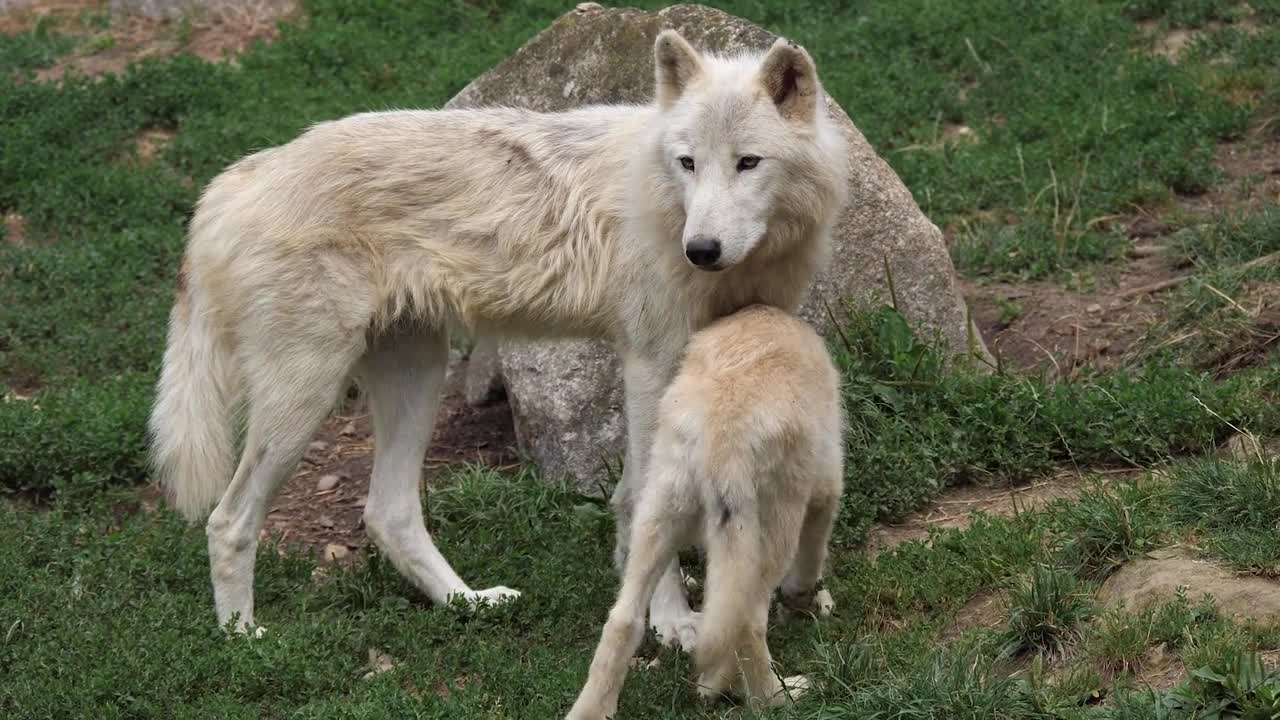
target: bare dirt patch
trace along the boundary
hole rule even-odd
[[[171,128],[148,128],[138,133],[134,140],[134,152],[139,162],[145,165],[153,162],[159,153],[176,135],[176,131]]]
[[[1160,22],[1153,20],[1145,20],[1138,23],[1139,32],[1149,46],[1149,51],[1174,63],[1178,62],[1185,51],[1197,38],[1207,32],[1213,32],[1229,26],[1250,34],[1260,32],[1261,26],[1255,12],[1244,3],[1245,14],[1235,21],[1227,24],[1217,21],[1208,22],[1203,28],[1163,27]]]
[[[1240,140],[1219,145],[1215,153],[1215,162],[1222,174],[1222,180],[1203,194],[1178,197],[1179,209],[1202,214],[1227,210],[1259,210],[1262,206],[1280,203],[1280,136],[1271,125],[1262,125]],[[1272,126],[1280,120],[1272,120]]]
[[[16,212],[8,212],[3,215],[3,224],[5,232],[5,241],[11,245],[18,247],[25,247],[27,243],[26,219],[20,214]]]
[[[926,540],[931,529],[967,528],[978,513],[999,516],[1010,516],[1020,512],[1040,509],[1055,499],[1075,497],[1086,484],[1088,477],[1072,472],[1064,472],[1047,479],[1021,487],[967,485],[954,488],[899,523],[875,525],[870,532],[866,547],[867,556],[872,558],[904,542]],[[1124,475],[1132,471],[1107,472],[1111,475]]]
[[[300,17],[300,3],[295,0],[224,0],[192,3],[193,7],[179,18],[132,12],[131,3],[113,3],[106,0],[32,0],[18,3],[0,15],[0,33],[15,34],[31,31],[39,22],[50,24],[56,32],[73,36],[79,40],[77,48],[51,66],[37,71],[36,78],[41,81],[57,81],[70,70],[89,76],[121,72],[130,63],[150,57],[164,57],[186,51],[210,61],[221,61],[243,51],[256,40],[272,40],[278,35],[277,22]]]
[[[1167,59],[1171,62],[1176,62],[1184,50],[1200,32],[1185,28],[1176,28],[1161,32],[1160,25],[1156,21],[1148,20],[1139,23],[1139,30],[1150,45],[1151,52]]]
[[[1050,281],[1027,283],[979,283],[961,281],[976,324],[992,351],[1013,368],[1046,370],[1060,378],[1070,377],[1083,367],[1104,368],[1119,365],[1141,337],[1160,318],[1161,304],[1153,288],[1180,275],[1161,252],[1158,245],[1137,245],[1137,255],[1120,268],[1100,273],[1092,292],[1075,291]]]
[[[1167,311],[1163,293],[1184,283],[1194,270],[1178,266],[1166,253],[1166,238],[1173,230],[1175,216],[1208,218],[1216,212],[1256,212],[1266,206],[1280,204],[1280,137],[1260,126],[1239,141],[1219,145],[1215,161],[1222,175],[1221,181],[1202,194],[1176,197],[1168,207],[1126,215],[1107,221],[1125,232],[1134,244],[1128,258],[1118,267],[1100,269],[1090,290],[1073,290],[1052,281],[1025,283],[980,283],[962,279],[962,287],[978,327],[987,345],[1014,369],[1047,371],[1058,377],[1070,377],[1083,368],[1102,369],[1124,364],[1134,351],[1149,342],[1177,342],[1179,338],[1153,338],[1150,333]],[[1280,290],[1272,284],[1253,283],[1235,300],[1252,321],[1246,334],[1222,338],[1223,357],[1213,366],[1226,371],[1260,360],[1280,338]]]
[[[261,537],[273,537],[282,544],[303,548],[325,561],[349,562],[358,559],[357,551],[367,544],[362,515],[368,496],[374,445],[370,420],[357,400],[328,418],[292,478],[284,484],[270,509]],[[456,362],[447,380],[433,440],[424,463],[424,483],[430,485],[448,466],[471,462],[494,467],[507,467],[516,465],[515,437],[510,408],[504,398],[482,408],[472,408],[463,401],[464,366]]]
[[[973,596],[963,607],[956,611],[952,620],[942,632],[939,639],[944,642],[957,638],[966,631],[979,629],[990,630],[996,629],[1006,622],[1008,614],[1007,594],[1003,591],[981,591]]]

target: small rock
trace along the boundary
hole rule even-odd
[[[327,529],[331,529],[335,526],[335,522],[331,517],[327,515],[323,515],[316,521],[319,525]]]
[[[342,478],[336,474],[327,474],[320,477],[317,482],[316,489],[319,492],[326,492],[334,489],[341,482]]]
[[[369,665],[370,669],[362,678],[368,679],[391,670],[395,667],[395,659],[376,648],[370,648],[368,651]]]
[[[356,427],[354,422],[347,422],[343,427],[340,432],[341,435],[345,437],[350,437],[356,435]]]
[[[329,449],[329,444],[324,441],[314,441],[310,443],[307,451],[304,456],[305,460],[313,464],[318,464],[324,461]]]
[[[346,545],[332,543],[326,545],[322,554],[323,560],[331,562],[338,561],[344,559],[349,556],[350,550]]]
[[[604,9],[601,4],[593,2],[584,2],[576,4],[575,12],[582,14],[597,12]]]
[[[630,665],[633,670],[652,670],[658,668],[661,664],[659,656],[648,660],[640,656],[636,656],[631,659]]]
[[[1223,447],[1223,451],[1230,459],[1241,462],[1257,461],[1261,458],[1266,458],[1269,450],[1258,437],[1250,433],[1243,433],[1232,436]]]
[[[1086,306],[1086,311],[1091,314],[1096,314],[1102,312],[1102,307],[1099,303],[1094,303]]]
[[[1162,666],[1167,661],[1167,643],[1161,642],[1161,643],[1147,650],[1143,657],[1143,666],[1150,668]]]
[[[1170,548],[1147,553],[1147,557],[1129,562],[1105,581],[1098,593],[1099,604],[1105,608],[1118,607],[1130,612],[1139,611],[1155,602],[1174,597],[1180,586],[1190,600],[1198,600],[1205,594],[1213,595],[1217,607],[1223,614],[1241,620],[1252,620],[1265,625],[1280,622],[1280,584],[1259,577],[1239,576],[1226,568],[1201,560],[1185,550]]]

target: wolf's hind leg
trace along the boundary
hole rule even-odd
[[[839,496],[826,495],[820,498],[815,498],[807,507],[794,560],[780,588],[783,605],[790,610],[815,613],[820,617],[827,617],[834,608],[834,602],[828,590],[818,587],[828,550],[829,541],[838,509]]]
[[[347,381],[350,369],[361,347],[354,341],[336,341],[330,347],[305,348],[300,344],[283,343],[276,339],[253,345],[261,352],[245,359],[249,384],[249,418],[245,449],[234,478],[208,520],[206,528],[217,617],[221,625],[238,616],[236,630],[245,631],[254,626],[253,579],[258,536],[271,501],[281,483],[296,466],[314,432],[332,408]]]

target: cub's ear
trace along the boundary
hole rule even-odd
[[[818,82],[815,64],[809,54],[795,43],[779,38],[771,47],[763,59],[759,73],[760,82],[774,103],[783,118],[792,122],[809,124],[814,121],[818,107]]]
[[[657,36],[654,49],[656,88],[656,97],[660,108],[667,109],[672,106],[703,71],[702,61],[698,52],[674,29],[666,29]]]

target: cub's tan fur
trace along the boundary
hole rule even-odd
[[[706,548],[707,584],[695,654],[700,692],[709,697],[731,688],[757,705],[777,705],[806,686],[803,678],[789,679],[786,690],[773,670],[765,636],[772,591],[780,587],[784,600],[826,614],[833,607],[828,593],[817,588],[842,490],[843,448],[839,377],[821,338],[804,322],[774,308],[753,305],[694,334],[677,377],[662,398],[648,480],[640,494],[631,530],[630,550],[618,599],[610,612],[584,688],[568,716],[570,720],[600,720],[613,717],[629,662],[643,636],[645,607],[664,570],[681,547],[692,542]]]
[[[615,340],[624,366],[629,443],[623,481],[614,499],[621,527],[617,558],[625,557],[625,523],[648,456],[657,400],[670,380],[690,333],[752,301],[795,308],[829,250],[829,230],[844,200],[847,166],[844,139],[828,118],[813,62],[805,51],[780,40],[767,53],[723,58],[699,54],[671,30],[654,44],[658,100],[645,106],[598,106],[549,115],[509,108],[365,113],[316,125],[292,142],[245,157],[210,182],[195,210],[151,424],[157,473],[182,513],[195,521],[212,510],[207,526],[217,617],[242,629],[253,626],[252,585],[256,540],[271,499],[353,374],[369,398],[377,446],[365,519],[372,538],[396,567],[434,600],[500,601],[518,594],[504,586],[472,591],[437,550],[423,524],[417,485],[447,363],[449,329],[494,336],[592,335]],[[674,563],[661,584],[653,620],[667,639],[679,636],[693,623]],[[230,416],[242,404],[248,408],[245,446],[236,466]],[[711,238],[723,249],[715,262],[695,267],[688,247]],[[745,154],[760,157],[758,167],[740,168]]]

